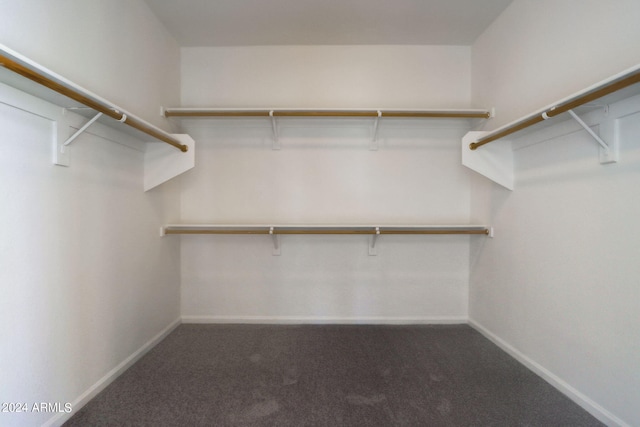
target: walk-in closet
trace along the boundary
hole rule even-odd
[[[0,1],[0,322],[0,426],[172,425],[215,426],[400,426],[515,425],[640,426],[640,108],[640,3],[636,0],[324,0],[59,0]]]

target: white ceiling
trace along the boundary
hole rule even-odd
[[[241,46],[264,45],[356,45],[368,44],[443,45],[470,45],[513,0],[144,0],[181,46]]]

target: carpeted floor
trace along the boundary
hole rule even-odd
[[[136,425],[142,426],[501,426],[601,426],[596,419],[468,326],[361,326],[309,325],[302,326],[262,325],[182,325],[70,419],[66,426]]]

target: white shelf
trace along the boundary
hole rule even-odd
[[[79,129],[78,135],[83,132],[96,121],[129,135],[145,143],[144,150],[144,191],[148,190],[193,167],[195,143],[188,135],[170,134],[89,91],[5,46],[0,44],[0,88],[0,101],[10,106],[32,112],[56,123],[56,130],[52,136],[53,144],[53,163],[60,166],[70,166],[69,153],[72,146],[68,145],[77,135],[70,138],[66,131],[71,128],[66,110],[92,119]]]
[[[376,255],[376,242],[378,237],[383,235],[481,235],[493,237],[493,229],[483,225],[329,225],[275,224],[271,225],[261,224],[240,225],[234,224],[169,224],[162,227],[160,232],[161,236],[176,234],[186,235],[243,234],[252,234],[269,235],[273,238],[274,250],[273,255],[280,255],[280,245],[279,236],[284,235],[366,235],[370,237],[369,248],[369,255]]]
[[[464,165],[510,190],[514,189],[513,148],[512,143],[514,139],[539,132],[568,120],[572,120],[577,130],[582,129],[590,135],[594,141],[600,145],[599,160],[601,164],[617,163],[619,156],[619,143],[616,128],[617,121],[627,113],[611,112],[608,106],[640,94],[640,64],[639,64],[523,117],[489,132],[479,131],[468,132],[462,139],[462,160]],[[580,116],[591,117],[594,109],[604,111],[596,121],[586,120]],[[596,133],[592,128],[596,124],[600,124],[600,133]]]
[[[374,225],[370,224],[364,225],[322,224],[202,224],[168,224],[163,227],[164,234],[271,234],[376,234],[377,230],[381,234],[488,234],[488,227],[483,225]]]
[[[280,134],[279,121],[286,123],[304,123],[309,124],[311,120],[320,120],[324,123],[342,123],[350,126],[356,123],[360,125],[371,126],[371,143],[369,148],[374,151],[378,149],[378,134],[381,123],[400,120],[413,121],[418,119],[456,121],[486,120],[493,115],[490,111],[482,109],[381,109],[367,108],[363,109],[317,108],[179,108],[171,107],[164,110],[164,115],[170,119],[215,120],[219,123],[222,121],[257,120],[269,121],[272,131],[273,147],[274,151],[280,149],[279,138]]]
[[[483,109],[397,109],[375,108],[352,108],[348,109],[340,108],[179,108],[172,107],[164,109],[164,116],[174,118],[193,118],[197,117],[206,118],[253,117],[274,117],[278,118],[291,117],[314,117],[318,118],[327,117],[331,118],[342,117],[398,118],[449,118],[458,119],[462,118],[473,119],[488,119],[491,115],[490,111]]]

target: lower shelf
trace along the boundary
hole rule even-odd
[[[386,226],[364,225],[243,225],[183,224],[164,225],[161,232],[162,235],[177,234],[267,234],[271,235],[290,234],[362,234],[371,235],[394,234],[480,234],[489,235],[491,230],[487,226],[479,225],[407,225],[403,226],[393,225]]]

